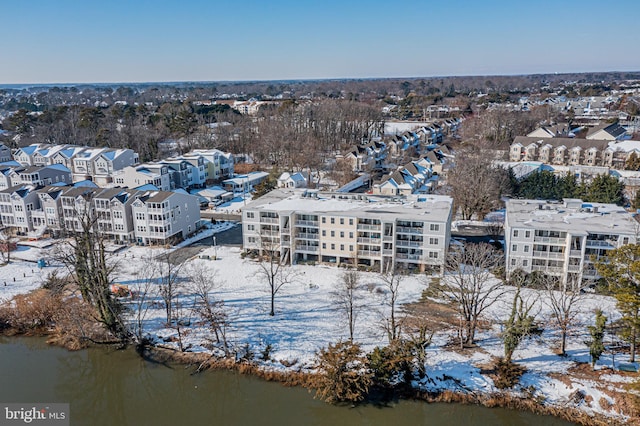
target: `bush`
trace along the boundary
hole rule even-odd
[[[359,345],[351,342],[347,341],[330,345],[326,348],[322,348],[316,356],[316,362],[318,373],[306,384],[310,388],[316,390],[315,397],[332,404],[343,402],[358,402],[364,400],[368,394],[369,388],[372,382],[368,367],[368,360],[363,354]]]
[[[511,388],[517,384],[527,368],[509,361],[507,361],[503,358],[499,358],[494,367],[495,378],[494,379],[494,385],[499,389],[506,389]]]

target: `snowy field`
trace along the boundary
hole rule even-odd
[[[207,268],[218,284],[210,294],[217,300],[223,301],[230,320],[227,341],[240,353],[247,343],[258,356],[267,345],[271,345],[271,361],[263,362],[265,368],[294,370],[311,368],[316,350],[349,336],[346,322],[332,295],[336,283],[340,282],[344,269],[327,266],[296,265],[292,267],[296,276],[292,283],[283,287],[276,297],[276,316],[269,316],[270,293],[256,261],[241,258],[239,247],[206,247],[188,260],[186,264],[199,264]],[[562,358],[554,354],[560,334],[552,324],[549,307],[544,300],[544,295],[533,290],[524,290],[524,297],[536,301],[537,320],[547,327],[542,335],[525,341],[513,356],[514,360],[528,369],[514,393],[541,398],[549,404],[579,408],[587,412],[618,415],[612,395],[630,381],[630,375],[607,369],[615,362],[626,362],[629,356],[621,353],[613,360],[610,353],[605,353],[596,367],[599,379],[573,373],[578,362],[589,362],[586,325],[593,325],[595,308],[602,309],[610,321],[619,318],[613,298],[587,294],[581,301],[580,311],[568,342],[568,357]],[[450,344],[456,330],[440,332],[435,335],[427,357],[427,377],[418,385],[425,389],[453,389],[466,392],[496,392],[491,378],[479,372],[504,352],[500,337],[501,325],[510,309],[512,295],[508,294],[492,306],[485,317],[492,326],[478,332],[478,348],[459,351]],[[381,323],[388,312],[388,295],[378,274],[362,272],[361,277],[362,288],[354,338],[368,351],[388,343]],[[0,300],[38,288],[46,275],[56,269],[55,265],[39,269],[34,261],[47,257],[47,248],[20,246],[11,264],[0,267]],[[135,291],[141,289],[145,267],[154,258],[165,253],[167,249],[132,246],[113,255],[119,263],[115,280]],[[144,329],[159,344],[176,347],[176,329],[166,327],[165,311],[155,287],[150,293],[154,299],[144,317]],[[411,276],[402,280],[399,303],[418,301],[429,280],[419,276]],[[183,342],[191,351],[210,351],[213,335],[192,323]],[[227,229],[233,224],[220,224],[213,229],[205,231],[207,235]],[[186,293],[181,300],[186,307],[193,305],[194,296]],[[573,397],[578,389],[587,396],[578,401]],[[211,260],[201,259],[202,254],[210,256]],[[605,343],[611,343],[612,337],[607,335]]]

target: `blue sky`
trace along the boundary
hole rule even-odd
[[[611,0],[606,2],[590,0],[509,0],[371,1],[329,0],[318,1],[140,0],[28,0],[1,0],[0,5],[0,84],[26,83],[180,81],[257,80],[329,78],[408,77],[454,75],[481,75],[624,70],[640,71],[640,0]]]

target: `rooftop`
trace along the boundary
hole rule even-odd
[[[270,192],[246,205],[245,210],[256,210],[328,214],[335,213],[345,216],[377,218],[422,219],[426,216],[431,220],[444,222],[448,220],[452,207],[452,199],[447,196],[430,194],[426,195],[401,197],[379,196],[310,191],[311,190],[289,190],[279,189]]]
[[[636,235],[639,225],[632,215],[623,208],[614,204],[594,203],[588,203],[578,199],[566,199],[561,201],[528,200],[512,199],[506,203],[506,223],[510,228],[531,229],[540,229],[562,231],[568,231],[575,235],[594,233],[605,234],[607,233]]]

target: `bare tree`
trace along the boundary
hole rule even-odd
[[[572,275],[564,282],[556,277],[548,276],[544,276],[543,281],[546,292],[546,302],[551,310],[551,317],[553,321],[559,328],[561,333],[560,350],[559,356],[566,356],[566,344],[567,336],[571,329],[579,312],[579,305],[584,296],[583,290],[586,286],[577,275]]]
[[[73,229],[66,229],[70,236],[65,245],[60,245],[54,255],[67,269],[72,280],[77,286],[83,299],[94,307],[96,311],[96,319],[100,322],[115,336],[123,340],[127,338],[127,331],[122,320],[122,311],[120,303],[111,291],[111,285],[118,265],[114,258],[109,255],[105,248],[105,236],[99,229],[97,222],[97,214],[93,207],[93,192],[86,192],[83,197],[83,201],[74,211]]]
[[[10,233],[8,228],[4,230],[0,231],[0,253],[2,256],[2,260],[7,264],[11,262],[11,252],[14,245],[15,247],[15,242]]]
[[[522,283],[518,282],[517,288],[512,303],[512,309],[510,315],[505,324],[505,328],[501,336],[504,343],[504,362],[510,365],[513,354],[523,340],[530,335],[534,325],[535,315],[532,315],[532,311],[535,304],[535,300],[527,299],[523,298],[521,292],[521,287]]]
[[[196,313],[202,320],[204,324],[210,331],[214,333],[216,344],[222,342],[224,346],[225,352],[229,351],[225,332],[228,321],[228,316],[224,308],[224,302],[216,300],[211,293],[223,283],[217,279],[217,271],[212,271],[202,263],[192,263],[186,268],[185,273],[190,284],[189,286],[196,299],[194,309]]]
[[[134,310],[134,314],[133,335],[137,342],[137,346],[138,350],[142,350],[146,344],[144,332],[144,326],[148,312],[153,300],[157,295],[156,277],[157,269],[153,258],[151,256],[142,259],[141,268],[135,272],[138,284],[133,294],[132,306]]]
[[[454,201],[455,210],[461,213],[463,221],[471,219],[474,215],[481,219],[492,210],[499,207],[501,194],[507,191],[509,186],[508,172],[504,169],[492,166],[492,157],[484,151],[479,152],[467,151],[461,151],[456,154],[454,167],[447,172],[447,184]]]
[[[335,284],[335,289],[333,293],[334,298],[341,312],[346,318],[349,331],[349,340],[353,341],[356,319],[357,319],[358,311],[360,307],[358,303],[360,286],[360,275],[358,271],[354,269],[344,272],[339,282]]]
[[[156,257],[156,265],[159,277],[159,292],[165,306],[166,321],[169,326],[173,323],[174,308],[173,304],[180,295],[180,291],[182,286],[180,274],[183,264],[178,262],[176,258],[175,252],[168,251],[163,254]]]
[[[275,300],[276,296],[282,287],[293,282],[297,276],[294,270],[286,264],[286,259],[284,259],[281,250],[281,246],[277,237],[261,236],[260,241],[259,269],[258,274],[266,281],[270,294],[270,316],[275,316]]]
[[[443,287],[446,293],[452,300],[456,306],[461,320],[461,345],[473,345],[480,317],[506,290],[504,282],[493,275],[492,270],[501,265],[502,257],[494,247],[485,243],[468,243],[461,247],[450,250],[445,261],[446,274],[443,280]]]
[[[388,293],[386,303],[389,309],[388,315],[384,317],[384,328],[387,333],[390,344],[400,338],[402,321],[397,316],[396,308],[400,292],[401,284],[406,275],[396,267],[387,267],[385,272],[380,275],[383,284],[385,289]]]

